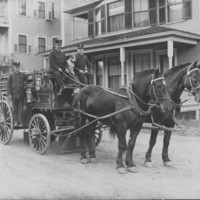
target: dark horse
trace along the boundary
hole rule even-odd
[[[180,112],[180,97],[184,89],[186,88],[194,95],[195,99],[195,100],[199,102],[200,98],[200,73],[199,66],[196,66],[198,62],[196,62],[192,64],[189,63],[174,67],[164,73],[164,76],[167,84],[168,92],[172,100],[172,102],[175,106],[176,107],[174,111],[171,111],[167,113],[162,112],[161,109],[157,108],[152,109],[153,116],[154,122],[167,127],[174,127],[175,123],[174,119],[173,121],[175,110],[177,111],[175,112]],[[163,162],[165,166],[172,166],[172,162],[169,158],[168,151],[169,142],[170,144],[171,131],[165,131],[164,134],[163,146],[162,155]],[[148,168],[152,166],[151,160],[151,156],[152,150],[156,142],[157,134],[158,134],[158,130],[152,130],[151,133],[149,145],[149,148],[146,154],[145,164]],[[151,117],[147,117],[148,122],[152,122],[150,118]]]
[[[77,127],[81,127],[86,124],[86,119],[92,124],[88,127],[89,131],[81,131],[80,135],[81,155],[81,163],[96,162],[95,147],[95,135],[94,130],[96,126],[96,121],[98,120],[111,127],[111,132],[118,137],[118,154],[116,162],[117,164],[117,169],[119,173],[125,173],[126,171],[123,161],[123,153],[126,153],[126,158],[125,162],[128,170],[134,172],[135,166],[132,159],[133,151],[137,137],[142,127],[142,125],[146,117],[151,110],[151,105],[159,104],[163,111],[167,111],[173,108],[166,88],[165,82],[158,69],[151,69],[139,73],[135,76],[133,81],[130,85],[130,89],[122,88],[116,93],[106,90],[99,86],[87,86],[81,89],[74,98],[74,108],[78,111],[76,117]],[[125,136],[128,129],[130,130],[130,136],[128,146],[127,145]],[[86,143],[87,140],[90,158],[87,160],[85,147]],[[101,117],[101,119],[97,118],[94,117]],[[90,122],[94,121],[94,123]]]

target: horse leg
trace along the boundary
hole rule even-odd
[[[118,153],[116,161],[117,165],[116,170],[117,168],[118,173],[122,174],[126,173],[126,171],[125,167],[123,163],[123,154],[126,153],[127,149],[126,136],[125,138],[126,133],[126,129],[127,130],[124,125],[119,125],[117,128],[118,144]]]
[[[88,162],[86,154],[86,134],[84,129],[82,130],[80,130],[79,133],[80,144],[81,154],[80,162],[83,164],[87,164]],[[79,128],[83,126],[84,125],[85,125],[86,118],[82,115],[78,116],[75,115],[75,120],[76,118],[75,123],[76,121],[75,126],[75,128]]]
[[[131,128],[130,131],[130,133],[128,145],[128,149],[126,157],[126,163],[128,171],[133,172],[137,172],[136,170],[136,166],[133,162],[132,156],[133,158],[133,152],[135,145],[137,137],[142,127],[142,125],[140,125],[135,129]]]
[[[146,158],[144,163],[147,168],[151,168],[152,166],[151,156],[153,148],[156,143],[157,135],[158,135],[158,131],[156,130],[152,130],[151,133],[149,145],[149,148],[146,154]]]
[[[95,128],[97,123],[94,123],[90,125],[87,135],[87,140],[89,151],[89,157],[90,155],[89,159],[89,162],[94,163],[96,163],[97,162],[95,152]]]
[[[163,147],[162,156],[163,162],[166,167],[170,167],[172,166],[172,162],[169,158],[168,153],[168,148],[170,141],[171,135],[171,131],[166,131],[164,132]]]

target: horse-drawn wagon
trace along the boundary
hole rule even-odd
[[[23,109],[23,114],[22,118],[23,120],[22,127],[14,126],[13,118],[12,105],[10,100],[6,95],[6,86],[8,78],[8,74],[0,77],[0,89],[1,93],[0,108],[0,142],[5,145],[9,144],[12,138],[14,130],[24,129],[24,130],[28,129],[28,138],[31,148],[36,152],[40,154],[44,154],[47,150],[50,145],[50,142],[56,138],[58,138],[60,144],[68,138],[68,132],[75,132],[74,121],[74,110],[72,106],[73,98],[72,94],[73,94],[75,89],[79,88],[79,85],[71,83],[70,84],[66,84],[64,88],[58,92],[56,89],[56,84],[54,79],[50,73],[46,70],[40,70],[30,74],[26,74],[26,85],[25,83],[26,96]],[[70,134],[70,138],[67,144],[73,146],[73,148],[79,148],[78,137]],[[102,136],[102,130],[100,126],[96,126],[96,146],[100,143]]]

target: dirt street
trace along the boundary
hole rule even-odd
[[[59,155],[54,152],[53,145],[45,155],[41,156],[32,151],[30,147],[23,140],[23,134],[19,131],[15,131],[12,141],[9,146],[0,145],[0,199],[137,199],[141,198],[145,199],[176,198],[200,198],[200,158],[199,154],[200,150],[200,137],[190,136],[184,136],[172,135],[169,153],[174,165],[173,167],[169,168],[163,166],[161,158],[163,134],[158,135],[158,140],[153,152],[153,169],[145,168],[143,163],[149,140],[149,134],[143,133],[139,134],[134,154],[134,160],[137,166],[138,173],[117,174],[115,160],[117,153],[117,139],[113,140],[104,134],[103,139],[97,149],[98,164],[81,165],[79,161],[79,153],[69,154],[61,154]]]

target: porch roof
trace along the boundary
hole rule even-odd
[[[81,42],[84,43],[85,51],[86,53],[97,52],[108,50],[116,49],[122,47],[131,47],[152,44],[166,42],[169,40],[173,40],[175,42],[193,45],[197,45],[198,40],[200,40],[200,35],[195,34],[175,29],[165,27],[161,26],[153,26],[155,27],[146,28],[141,30],[133,31],[132,30],[128,32],[115,35],[106,36],[102,36],[98,38],[88,38],[85,40],[79,40],[75,41],[71,44],[64,47],[62,47],[62,51],[66,53],[66,55],[72,54],[72,53],[76,52],[76,48],[77,44]],[[44,55],[48,52],[44,52],[43,55]]]
[[[80,10],[84,10],[86,7],[87,11],[90,6],[94,6],[103,0],[67,0],[64,6],[63,11],[63,12],[72,14],[73,13],[77,10],[82,9]]]

